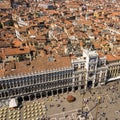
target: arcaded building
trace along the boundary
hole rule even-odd
[[[68,57],[61,57],[47,56],[41,59],[36,59],[35,61],[23,63],[13,64],[12,70],[7,72],[6,75],[10,73],[12,75],[1,78],[0,91],[0,99],[2,100],[12,98],[16,98],[21,99],[22,96],[24,101],[24,99],[33,99],[37,97],[42,97],[50,95],[58,94],[59,93],[71,91],[73,86],[73,74],[74,70],[71,64],[70,58]],[[11,66],[7,65],[6,65],[8,68],[9,70]]]
[[[0,73],[4,72],[4,76],[1,77],[0,82],[0,100],[4,100],[12,98],[15,98],[19,100],[31,100],[37,98],[54,95],[59,95],[57,94],[61,93],[78,90],[80,91],[90,89],[88,88],[93,88],[98,86],[103,85],[112,80],[119,80],[120,72],[120,62],[107,63],[106,61],[106,57],[101,55],[95,51],[91,51],[84,49],[83,48],[83,53],[81,57],[68,57],[52,56],[38,57],[34,60],[32,61],[20,62],[11,64],[7,63],[5,66],[7,70],[8,71],[3,71]]]

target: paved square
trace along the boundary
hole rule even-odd
[[[62,94],[61,94],[58,96],[52,96],[47,98],[37,99],[39,100],[30,101],[23,103],[23,106],[20,110],[19,108],[11,109],[7,106],[1,107],[0,110],[0,120],[120,120],[120,86],[119,82],[112,82],[104,86],[100,87],[87,91],[85,95],[81,95],[79,91]],[[68,95],[72,95],[77,99],[73,102],[69,103],[66,98],[67,98]],[[85,116],[81,116],[82,111],[83,111],[83,115]],[[99,96],[100,98],[99,103],[98,100]],[[46,118],[47,119],[42,119],[42,118]]]

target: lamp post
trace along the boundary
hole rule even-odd
[[[99,101],[95,104],[97,104],[95,117],[95,120],[97,120],[97,118],[99,107],[101,101],[101,97],[100,96],[96,99]]]
[[[84,90],[81,92],[82,96],[82,113],[83,115],[83,111],[84,105],[83,107],[84,102],[84,98],[85,92]]]

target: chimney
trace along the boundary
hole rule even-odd
[[[5,53],[4,48],[1,48],[2,54],[4,54]]]
[[[16,63],[14,62],[12,63],[11,64],[11,70],[15,70],[16,68]]]

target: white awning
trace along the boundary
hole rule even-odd
[[[10,100],[9,104],[9,108],[17,107],[17,103],[18,104],[15,98],[14,98]]]

